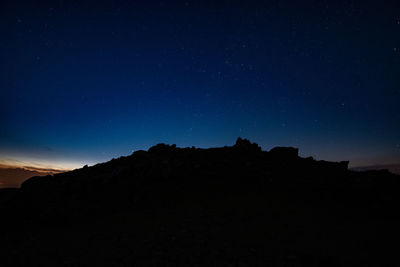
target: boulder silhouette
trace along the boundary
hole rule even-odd
[[[243,139],[239,137],[236,142],[234,146],[234,148],[247,152],[261,152],[261,147],[257,145],[259,144],[253,143],[252,143],[247,139]]]

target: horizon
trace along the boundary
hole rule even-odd
[[[57,160],[53,161],[48,161],[41,159],[30,158],[28,157],[21,160],[11,157],[6,158],[0,155],[0,168],[21,168],[29,170],[44,171],[56,171],[54,172],[63,171],[69,171],[74,169],[83,167],[85,165],[91,166],[100,163],[106,162],[115,158],[123,156],[129,156],[134,152],[138,150],[144,150],[146,151],[153,146],[159,144],[163,144],[172,145],[172,143],[159,142],[144,148],[133,150],[131,150],[131,153],[126,154],[116,155],[110,158],[102,158],[97,161],[93,161],[83,160],[79,162]],[[299,149],[299,155],[303,157],[307,157],[311,156],[317,160],[342,161],[349,161],[349,166],[352,168],[376,166],[387,165],[395,165],[400,164],[400,162],[396,161],[384,161],[375,163],[373,162],[359,163],[363,161],[351,161],[345,158],[332,158],[328,159],[324,158],[320,158],[314,154],[315,155],[311,155],[305,154],[301,148],[293,146],[285,146],[288,147],[294,147]],[[234,143],[230,144],[223,144],[218,146],[214,146],[204,147],[192,145],[182,146],[175,144],[180,148],[194,147],[203,149],[223,147],[224,146],[232,146]],[[261,146],[263,151],[268,151],[275,147],[278,147],[282,145],[277,145],[275,146],[271,146],[268,148]]]
[[[83,164],[76,163],[76,165],[70,165],[71,169],[65,169],[57,168],[57,166],[51,165],[43,165],[43,163],[38,165],[32,164],[31,165],[27,162],[15,161],[14,165],[12,160],[5,161],[0,158],[0,189],[5,188],[19,188],[22,182],[30,178],[30,173],[33,176],[39,176],[52,175],[60,173],[72,171],[73,170],[83,168],[86,164],[90,167],[99,164],[108,162],[116,158],[133,155],[134,151],[128,155],[123,155],[110,159],[89,164],[81,163]],[[386,169],[395,174],[400,174],[400,164],[393,163],[389,164],[361,165],[363,166],[355,165],[349,162],[349,170],[360,171]],[[201,149],[217,148],[221,148],[225,146],[216,146],[207,148],[201,147]],[[310,156],[308,155],[303,155],[299,149],[299,156],[305,158]],[[13,171],[20,171],[18,174],[9,174]],[[15,180],[14,184],[10,179],[11,175]],[[192,146],[181,147],[177,145],[177,148],[187,148]],[[316,158],[312,157],[316,160],[324,160],[326,159]],[[273,147],[268,150],[261,148],[264,151],[270,151]],[[147,151],[153,146],[146,148],[145,151]],[[342,160],[334,160],[334,162],[338,162]],[[161,145],[165,143],[157,143]],[[172,145],[171,143],[166,145]],[[233,146],[233,144],[227,146]]]

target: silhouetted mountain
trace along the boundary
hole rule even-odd
[[[377,170],[387,170],[391,172],[396,174],[400,174],[400,164],[385,164],[383,165],[378,165],[364,166],[354,167],[350,169],[353,170],[358,171]]]
[[[348,170],[348,162],[330,162],[298,157],[298,149],[289,147],[276,147],[268,152],[246,139],[239,138],[234,146],[228,147],[203,149],[195,148],[178,148],[174,145],[159,144],[146,151],[137,151],[126,157],[60,174],[32,178],[24,182],[19,190],[1,206],[1,212],[6,216],[1,225],[8,233],[3,240],[2,259],[12,265],[68,265],[173,266],[180,265],[197,266],[382,266],[396,259],[397,248],[391,245],[397,231],[399,219],[397,212],[400,201],[400,177],[387,171],[354,172]]]
[[[18,187],[22,184],[21,183],[30,178],[34,176],[47,175],[54,173],[55,173],[55,170],[48,170],[44,171],[30,170],[22,168],[16,168],[4,167],[0,166],[0,188],[11,188]]]

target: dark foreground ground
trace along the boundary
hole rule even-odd
[[[295,150],[287,149],[265,152],[244,140],[239,140],[236,146],[211,150],[183,149],[167,146],[160,146],[103,164],[45,178],[37,177],[27,181],[20,190],[0,192],[2,214],[0,248],[0,266],[243,266],[400,266],[398,230],[399,226],[399,177],[384,171],[359,173],[348,171],[344,163],[329,163],[300,158]]]

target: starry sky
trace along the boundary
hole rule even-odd
[[[276,146],[296,146],[302,155],[328,160],[350,160],[350,166],[357,166],[400,163],[400,1],[394,1],[218,1],[48,1],[0,1],[0,164],[41,168],[70,169],[109,160],[162,142],[182,146],[210,147],[232,145],[238,136],[248,138],[266,150]]]

